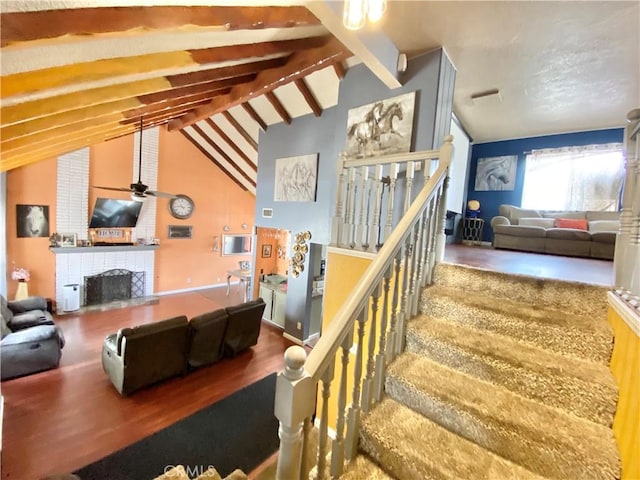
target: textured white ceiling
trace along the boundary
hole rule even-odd
[[[623,126],[628,111],[640,105],[640,2],[583,1],[569,2],[432,2],[391,0],[382,28],[401,51],[411,54],[423,52],[443,45],[457,70],[454,110],[475,141],[479,142]],[[471,102],[470,94],[498,87],[502,95],[501,103],[496,97],[479,102]]]

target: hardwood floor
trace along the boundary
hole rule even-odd
[[[512,273],[538,277],[580,282],[608,286],[612,286],[614,282],[613,261],[593,259],[502,250],[498,250],[491,248],[453,244],[446,246],[444,262],[469,265],[506,273]]]
[[[182,314],[191,317],[199,313],[242,302],[242,290],[232,286],[231,296],[225,297],[225,288],[161,297],[159,303],[103,312],[90,312],[80,315],[66,315],[56,318],[67,339],[59,369],[3,382],[1,388],[5,403],[2,455],[2,479],[35,479],[52,474],[72,471],[107,455],[147,436],[282,368],[284,351],[292,343],[283,338],[279,330],[267,324],[263,325],[258,345],[234,359],[226,359],[210,367],[201,369],[183,378],[176,378],[123,398],[116,392],[103,372],[100,359],[102,342],[105,336],[123,327],[138,325]],[[445,251],[445,261],[513,273],[607,285],[613,282],[613,262],[606,261],[524,253],[448,244]]]
[[[137,392],[130,397],[121,397],[112,386],[101,367],[101,348],[104,337],[120,328],[147,323],[182,314],[189,317],[230,304],[241,303],[240,292],[232,288],[232,294],[227,300],[222,289],[211,290],[161,297],[158,304],[101,312],[59,316],[56,321],[64,331],[67,343],[64,349],[60,368],[50,371],[2,382],[1,387],[5,402],[4,426],[2,452],[2,479],[36,479],[57,473],[70,472],[135,442],[181,419],[282,368],[284,350],[293,343],[285,339],[277,328],[263,323],[258,345],[233,359],[225,359],[214,365]]]

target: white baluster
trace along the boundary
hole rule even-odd
[[[317,471],[317,479],[322,480],[327,472],[326,461],[328,434],[328,404],[331,393],[331,384],[334,374],[334,363],[332,360],[327,368],[321,378],[322,390],[322,407],[319,431],[318,446]]]
[[[342,245],[353,248],[353,239],[355,222],[354,219],[354,209],[356,201],[357,192],[356,175],[356,170],[354,167],[350,167],[348,172],[347,181],[347,196],[345,218],[344,234],[342,240]]]
[[[368,315],[368,310],[365,306],[357,317],[357,349],[354,370],[354,381],[352,395],[352,403],[349,409],[347,419],[347,427],[346,454],[347,459],[353,459],[357,453],[360,425],[360,401],[362,377],[365,326]]]
[[[370,411],[373,401],[373,379],[375,364],[375,360],[374,355],[376,342],[377,316],[379,300],[381,293],[381,284],[378,283],[371,296],[371,320],[369,328],[367,367],[366,376],[363,385],[362,404],[362,408],[365,413]]]
[[[399,167],[397,163],[392,163],[390,167],[390,175],[389,195],[387,205],[387,219],[385,227],[385,234],[384,238],[387,239],[391,233],[394,227],[393,222],[393,214],[395,191],[396,184]]]
[[[446,217],[446,198],[449,182],[448,174],[444,180],[440,197],[438,202],[437,217],[438,222],[436,236],[436,251],[435,260],[439,262],[443,261],[446,241],[446,236],[444,232]]]
[[[353,335],[349,334],[343,341],[341,347],[342,350],[340,383],[338,395],[338,413],[335,438],[332,443],[331,466],[331,478],[338,477],[342,474],[344,464],[345,452],[344,436],[345,424],[346,403],[347,391],[347,382],[349,359],[349,351],[353,343]]]
[[[340,164],[339,169],[340,173],[338,179],[337,192],[336,209],[332,224],[331,240],[331,244],[337,246],[341,243],[343,225],[345,220],[343,216],[343,187],[345,180],[345,170]]]
[[[383,298],[379,340],[378,345],[378,351],[376,357],[374,391],[374,398],[377,403],[381,400],[384,387],[385,372],[386,348],[387,342],[386,337],[388,324],[389,310],[389,300],[390,282],[393,272],[393,263],[386,270],[383,281]]]
[[[396,356],[397,350],[396,346],[397,344],[397,323],[399,311],[400,293],[400,284],[401,282],[400,275],[402,259],[402,248],[396,255],[394,262],[394,284],[392,300],[391,317],[389,332],[387,340],[386,352],[387,362],[391,362]]]
[[[412,187],[415,167],[413,162],[408,162],[406,172],[406,187],[404,203],[403,212],[403,216],[407,211],[411,205]]]
[[[367,194],[368,172],[368,166],[363,166],[360,170],[361,177],[360,184],[361,185],[360,192],[360,196],[359,219],[356,232],[355,247],[360,250],[365,242],[364,237],[368,231],[368,218],[364,218],[367,211]]]
[[[373,205],[371,225],[368,239],[369,245],[368,251],[373,252],[377,251],[379,243],[379,228],[381,205],[380,199],[382,188],[382,183],[381,183],[383,172],[383,165],[377,165],[375,169],[375,173],[372,180],[373,184],[372,191],[373,189]]]
[[[410,288],[409,282],[410,260],[412,256],[413,245],[411,243],[413,238],[411,230],[405,240],[404,251],[404,260],[402,286],[402,292],[400,304],[400,309],[398,316],[396,327],[396,345],[395,349],[397,354],[399,354],[404,350],[405,332],[405,322],[406,324],[408,314],[406,309]]]

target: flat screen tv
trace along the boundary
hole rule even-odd
[[[135,227],[142,206],[142,202],[127,200],[104,198],[97,198],[90,222],[89,228],[128,228]]]

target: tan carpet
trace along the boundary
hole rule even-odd
[[[504,274],[466,267],[441,264],[436,267],[434,286],[426,289],[421,298],[421,315],[409,321],[405,352],[387,368],[386,398],[364,417],[360,450],[392,478],[401,479],[617,479],[620,475],[619,456],[610,426],[617,401],[617,387],[608,367],[612,346],[612,333],[606,320],[606,290],[598,286]],[[349,466],[350,478],[368,478],[363,460]]]

